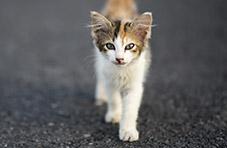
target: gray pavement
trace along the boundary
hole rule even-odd
[[[138,120],[138,128],[140,132],[140,141],[131,143],[118,140],[118,126],[105,123],[103,119],[107,106],[97,107],[93,105],[95,83],[93,65],[93,47],[90,35],[90,29],[85,27],[90,22],[89,13],[92,9],[98,11],[102,8],[104,0],[74,0],[63,1],[59,0],[51,1],[42,0],[36,1],[29,0],[11,1],[1,0],[0,5],[0,147],[19,148],[38,148],[105,147],[139,147],[143,148],[148,147],[156,148],[165,147],[178,148],[182,147],[197,148],[222,148],[227,147],[227,29],[227,15],[226,2],[222,0],[192,0],[184,1],[180,0],[162,1],[149,0],[137,1],[140,13],[147,11],[153,11],[154,23],[158,25],[153,30],[152,43],[153,62],[147,82]]]

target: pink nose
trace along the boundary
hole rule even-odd
[[[119,62],[117,63],[122,63],[120,62],[124,61],[124,58],[117,58],[115,59]]]

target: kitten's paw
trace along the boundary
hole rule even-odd
[[[98,99],[96,100],[95,101],[95,105],[98,106],[103,106],[101,105],[105,104],[106,100],[102,99]]]
[[[137,130],[135,129],[131,130],[121,129],[120,128],[119,135],[120,140],[127,141],[131,142],[136,141],[139,139],[139,134]]]
[[[115,124],[120,122],[121,116],[121,114],[119,113],[108,112],[105,116],[105,120],[107,123],[111,123]]]

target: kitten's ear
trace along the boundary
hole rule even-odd
[[[152,17],[152,13],[148,12],[146,12],[141,15],[135,18],[132,22],[132,31],[138,36],[141,41],[145,41],[143,40],[150,38],[151,33]]]
[[[94,11],[91,11],[91,19],[92,33],[93,37],[97,38],[98,39],[102,39],[110,30],[110,26],[111,28],[112,24],[109,20],[99,13]]]

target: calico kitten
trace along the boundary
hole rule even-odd
[[[139,108],[143,93],[143,85],[150,63],[150,51],[148,43],[148,39],[150,38],[152,21],[152,14],[147,12],[137,17],[135,4],[133,0],[109,0],[104,10],[105,17],[99,13],[93,11],[91,12],[92,34],[94,44],[96,48],[96,58],[95,69],[97,74],[96,99],[97,104],[101,104],[102,102],[107,101],[108,109],[105,118],[105,122],[120,123],[119,138],[124,141],[134,141],[138,140],[139,136],[136,126],[136,122]]]

